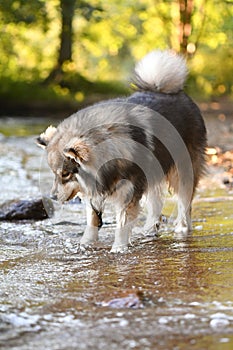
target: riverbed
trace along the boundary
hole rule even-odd
[[[106,349],[181,350],[185,349],[206,350],[232,350],[233,343],[233,192],[214,179],[210,172],[202,181],[196,195],[193,207],[193,234],[185,238],[173,236],[171,225],[163,223],[159,237],[153,238],[145,238],[142,233],[142,227],[145,220],[145,212],[142,212],[132,238],[133,245],[126,254],[109,254],[114,235],[115,220],[111,206],[107,208],[103,220],[103,226],[100,231],[100,241],[93,248],[81,251],[78,244],[85,227],[85,205],[76,201],[62,206],[54,202],[55,216],[42,221],[0,222],[0,348],[7,350],[58,350],[78,349],[102,350]],[[45,154],[34,142],[37,132],[42,131],[48,120],[39,121],[6,118],[1,121],[0,153],[1,193],[0,204],[9,200],[35,198],[49,194],[52,180],[52,175],[47,165]],[[169,197],[165,206],[164,213],[171,219],[175,200]]]

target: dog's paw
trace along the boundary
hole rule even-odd
[[[156,222],[153,226],[149,228],[145,227],[144,230],[144,236],[149,237],[154,237],[158,235],[158,233],[160,226],[160,222]]]
[[[180,224],[178,224],[174,229],[175,234],[182,235],[187,235],[190,231],[188,227],[184,225]]]
[[[80,241],[80,246],[89,247],[93,246],[93,245],[99,240],[95,237],[91,239],[92,238],[87,238],[83,236]]]
[[[113,245],[111,249],[110,253],[127,253],[128,251],[128,245]]]

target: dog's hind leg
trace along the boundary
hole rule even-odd
[[[175,225],[174,232],[177,234],[183,234],[185,235],[191,232],[192,231],[191,212],[191,203],[187,202],[184,197],[180,198],[179,196],[178,201],[178,214],[176,219],[174,223]]]
[[[160,218],[163,206],[163,200],[161,190],[162,189],[158,186],[155,187],[151,189],[150,190],[149,188],[146,199],[147,211],[148,211],[147,218],[146,222],[144,226],[144,235],[149,236],[155,236],[157,233],[159,229],[160,223]]]
[[[177,217],[174,223],[175,229],[174,227],[174,232],[179,235],[186,235],[192,230],[191,215],[191,205],[193,197],[195,185],[196,183],[194,178],[195,174],[192,173],[192,168],[190,171],[187,166],[187,172],[184,166],[180,166],[179,172],[176,167],[172,168],[167,175],[167,179],[169,186],[169,188],[173,189],[178,198],[177,205]]]
[[[178,213],[177,217],[174,223],[175,226],[174,231],[177,234],[182,234],[186,235],[192,231],[191,210],[191,205],[193,197],[193,184],[189,184],[188,182],[186,183],[182,183],[179,190],[178,195],[178,201],[177,205]]]
[[[134,223],[138,215],[140,206],[139,205],[139,201],[132,200],[127,206],[127,207],[122,208],[118,207],[117,210],[116,220],[117,222],[117,227],[115,233],[115,238],[111,251],[111,253],[118,253],[118,252],[122,253],[127,252],[130,241],[131,234]]]
[[[90,245],[98,240],[98,230],[101,226],[102,225],[101,214],[96,211],[90,203],[87,203],[86,208],[87,225],[85,229],[84,233],[80,241],[80,246],[84,247]]]

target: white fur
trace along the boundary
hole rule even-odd
[[[86,246],[88,246],[98,241],[98,227],[94,226],[93,223],[93,210],[90,204],[91,203],[86,203],[86,209],[87,225],[85,229],[84,233],[80,241],[80,245],[84,247],[83,248]]]
[[[144,232],[145,236],[155,236],[158,230],[160,223],[160,218],[163,206],[163,197],[162,195],[160,186],[155,186],[157,187],[151,188],[149,190],[146,198],[147,202],[146,201],[148,213],[146,222],[144,226]]]
[[[53,126],[51,125],[45,130],[46,131],[39,136],[47,142],[49,142],[52,138],[56,132],[57,131],[56,127]]]
[[[140,80],[150,86],[155,90],[165,93],[175,93],[182,89],[188,72],[185,60],[182,56],[175,53],[173,51],[167,50],[163,51],[157,50],[149,53],[136,64],[135,71]]]

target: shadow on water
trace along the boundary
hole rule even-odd
[[[233,348],[233,243],[233,214],[232,210],[233,196],[224,190],[204,188],[199,191],[193,207],[193,235],[185,239],[173,236],[168,227],[163,226],[160,237],[153,239],[142,238],[141,225],[144,219],[143,214],[133,237],[133,246],[127,254],[115,255],[109,253],[113,239],[114,223],[111,207],[105,214],[103,227],[100,233],[100,243],[94,248],[81,253],[78,249],[78,244],[85,225],[85,210],[82,204],[71,204],[61,207],[57,206],[56,214],[53,218],[35,222],[0,222],[0,347],[4,349],[26,350],[35,349],[138,349],[179,350],[188,349],[229,350]],[[2,137],[0,141],[1,157],[1,203],[10,198],[35,197],[48,190],[50,183],[49,171],[39,150],[34,146],[32,137]]]

